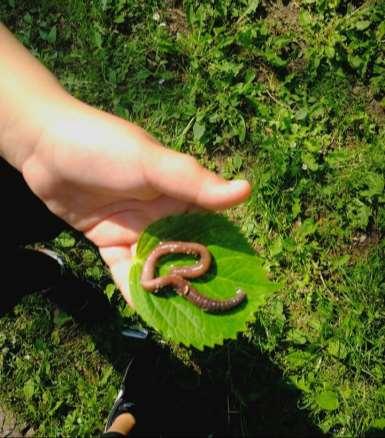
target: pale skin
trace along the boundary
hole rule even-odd
[[[81,232],[98,247],[125,299],[130,303],[127,277],[136,241],[140,232],[153,221],[170,214],[186,212],[198,209],[221,210],[242,202],[250,195],[249,183],[241,180],[229,182],[200,166],[196,160],[190,156],[175,152],[163,146],[141,128],[122,119],[94,108],[74,98],[67,93],[51,73],[47,70],[0,24],[0,154],[22,173],[29,187],[48,207],[51,211]]]
[[[127,279],[138,236],[149,224],[167,215],[204,209],[211,210],[222,210],[244,201],[250,195],[250,184],[246,181],[226,181],[203,167],[191,156],[175,152],[163,146],[143,129],[118,117],[94,108],[72,97],[49,71],[43,66],[22,46],[0,22],[0,155],[22,173],[28,186],[47,206],[55,214],[80,231],[99,248],[101,256],[108,266],[115,282],[130,305],[131,301]]]

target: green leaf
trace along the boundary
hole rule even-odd
[[[381,22],[383,23],[380,23],[377,29],[376,33],[376,37],[377,41],[381,41],[384,38],[385,34],[385,21]]]
[[[371,213],[371,208],[358,199],[357,198],[352,200],[348,207],[347,216],[350,223],[352,227],[362,228],[366,228],[368,224]]]
[[[125,20],[125,16],[124,12],[122,13],[115,18],[114,21],[115,23],[120,24],[124,22]]]
[[[338,257],[336,259],[331,261],[333,268],[337,269],[346,265],[349,261],[351,257],[349,254],[345,254],[345,255]]]
[[[306,149],[310,152],[314,152],[312,153],[319,152],[322,148],[322,143],[318,140],[314,138],[312,139],[307,139],[304,141],[304,145]]]
[[[111,300],[113,296],[117,291],[117,289],[114,283],[110,283],[105,287],[104,291],[110,301],[112,301]]]
[[[196,122],[195,123],[193,127],[193,133],[194,141],[200,141],[200,140],[203,136],[205,132],[205,125],[204,123]]]
[[[94,29],[93,36],[93,40],[94,44],[97,48],[101,48],[102,46],[102,36],[98,29]]]
[[[329,165],[329,166],[333,168],[337,168],[341,166],[344,166],[349,157],[349,153],[347,150],[341,149],[343,150],[337,150],[330,153],[326,156],[326,161]]]
[[[279,68],[284,67],[286,66],[288,62],[280,57],[273,49],[268,49],[270,48],[266,49],[264,53],[267,61],[268,62],[273,66]]]
[[[300,109],[295,113],[295,118],[300,121],[303,120],[305,120],[307,118],[308,114],[307,110],[304,108]]]
[[[24,384],[23,391],[24,395],[28,401],[29,400],[33,397],[33,396],[35,392],[35,384],[33,379],[31,378]]]
[[[242,20],[250,14],[254,12],[258,7],[261,1],[259,0],[249,0],[248,6],[247,7],[240,17],[239,16],[238,22],[242,21]]]
[[[340,359],[345,359],[347,356],[348,352],[347,348],[344,343],[343,343],[337,339],[329,339],[327,347],[327,351],[333,356]]]
[[[376,429],[385,430],[385,418],[378,418],[372,422],[371,427],[375,428]]]
[[[57,327],[61,327],[68,323],[69,322],[73,322],[73,317],[63,311],[59,310],[54,314],[54,319],[53,321],[55,326]]]
[[[283,242],[281,237],[280,236],[273,241],[272,242],[269,248],[270,250],[270,254],[273,258],[274,257],[282,253],[283,247]]]
[[[310,235],[314,234],[317,229],[317,225],[312,218],[308,218],[304,220],[304,221],[300,226],[300,227],[296,229],[296,236],[301,240]]]
[[[50,29],[50,30],[48,34],[47,35],[47,41],[51,44],[55,44],[57,36],[57,29],[55,25]]]
[[[245,140],[246,132],[246,126],[244,118],[241,115],[239,118],[239,122],[237,126],[237,131],[238,137],[240,142],[243,142]]]
[[[294,198],[294,200],[292,206],[292,211],[293,219],[295,219],[301,211],[301,200],[298,198]]]
[[[60,247],[65,248],[70,248],[76,245],[76,239],[69,233],[65,231],[64,231],[55,239],[55,243],[57,243]]]
[[[305,152],[302,155],[303,166],[301,167],[305,170],[308,169],[312,171],[316,171],[318,169],[318,165],[314,156],[315,155]]]
[[[303,10],[302,10],[299,15],[299,22],[301,25],[302,26],[306,27],[311,25],[313,20],[312,16],[309,11]]]
[[[102,377],[98,383],[98,385],[102,386],[106,385],[106,384],[108,381],[113,372],[113,367],[111,366],[109,366],[105,368],[103,372],[103,376]]]
[[[287,340],[292,342],[295,344],[302,345],[306,344],[307,340],[305,333],[300,330],[296,329],[292,329],[288,332],[287,336]]]
[[[361,21],[357,21],[359,22],[355,23],[355,27],[356,29],[361,31],[366,29],[371,26],[371,21],[367,20],[363,20]]]
[[[358,69],[362,65],[363,61],[361,57],[356,55],[349,55],[348,58],[348,60],[350,64],[354,69]]]
[[[337,409],[339,406],[339,402],[337,393],[333,391],[328,390],[320,393],[316,396],[316,402],[321,409],[331,411]]]
[[[290,376],[288,376],[289,381],[298,389],[305,392],[309,392],[310,390],[310,385],[309,383],[304,376],[298,377],[300,376],[292,375]]]
[[[384,177],[381,175],[371,172],[366,175],[366,179],[365,184],[367,185],[367,189],[360,192],[361,196],[368,197],[373,197],[373,196],[382,194],[384,189]]]
[[[236,153],[232,158],[232,163],[235,170],[237,171],[241,168],[243,164],[243,160],[242,156],[238,153]]]
[[[294,351],[288,354],[285,359],[286,364],[288,368],[288,369],[293,370],[301,368],[308,364],[313,358],[315,356],[311,353],[306,351],[302,351],[298,350],[300,351]]]
[[[130,286],[134,307],[146,322],[160,332],[165,338],[201,349],[207,346],[221,345],[225,339],[235,339],[238,332],[245,330],[248,323],[252,321],[257,308],[265,302],[266,297],[276,290],[277,286],[269,281],[259,259],[237,227],[223,216],[214,214],[191,214],[189,215],[170,216],[151,225],[143,232],[138,242],[137,253],[129,276]],[[240,286],[247,294],[247,302],[230,311],[222,314],[206,313],[174,292],[154,294],[146,291],[140,286],[140,277],[144,261],[159,241],[176,240],[199,242],[207,246],[213,257],[213,263],[208,273],[202,277],[192,281],[197,290],[209,297],[219,299],[230,298]],[[170,266],[191,264],[196,261],[191,257],[179,254],[161,259],[159,272],[160,276],[167,272]]]
[[[325,49],[325,54],[328,59],[333,59],[335,56],[335,48],[332,46],[327,46]]]
[[[31,24],[32,24],[33,20],[32,16],[27,12],[23,17],[23,19],[26,23]]]

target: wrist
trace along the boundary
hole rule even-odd
[[[8,105],[9,114],[1,114],[0,121],[0,155],[13,166],[17,169],[22,172],[24,163],[36,152],[36,147],[40,143],[40,139],[54,118],[60,117],[61,108],[68,105],[68,101],[74,100],[58,83],[57,86],[51,86],[47,92],[40,90],[36,93],[26,93],[19,99],[15,99],[12,103]]]

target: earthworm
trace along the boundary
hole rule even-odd
[[[141,277],[141,285],[145,290],[156,293],[160,289],[166,286],[171,286],[175,288],[176,292],[198,307],[207,312],[218,313],[227,311],[241,304],[246,298],[246,293],[239,288],[233,297],[223,300],[218,300],[209,298],[199,293],[186,278],[196,278],[205,274],[209,269],[211,262],[211,254],[205,246],[199,243],[179,241],[167,241],[159,244],[154,248],[145,261]],[[193,254],[201,257],[195,265],[182,267],[175,267],[166,275],[155,278],[156,264],[160,257],[176,253]]]

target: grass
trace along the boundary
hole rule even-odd
[[[262,257],[271,277],[284,285],[257,315],[256,323],[238,340],[220,349],[200,353],[164,343],[152,332],[151,349],[159,357],[153,368],[178,402],[167,399],[180,422],[158,423],[167,435],[179,428],[201,434],[258,435],[318,435],[353,436],[382,434],[385,426],[385,302],[384,246],[385,96],[385,4],[381,1],[314,0],[288,1],[142,1],[120,0],[39,2],[9,0],[0,4],[0,17],[76,97],[142,125],[166,145],[195,155],[203,164],[228,178],[245,176],[253,182],[253,195],[248,203],[229,212]],[[79,325],[57,314],[38,296],[26,300],[0,322],[1,399],[34,424],[41,434],[87,436],[100,431],[114,396],[129,347],[119,336],[116,322],[98,327]],[[118,309],[122,305],[107,273],[94,249],[76,236],[65,233],[51,244],[65,255],[79,273],[100,284]],[[122,310],[124,319],[138,324],[136,316]],[[183,411],[177,410],[181,400],[190,400]],[[208,406],[216,407],[208,419]]]

